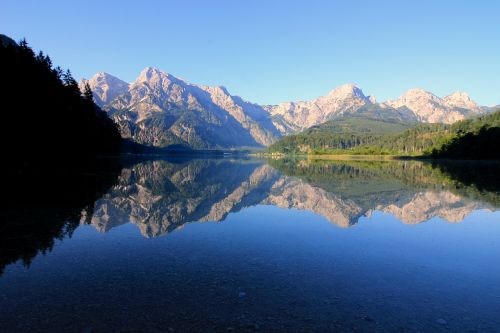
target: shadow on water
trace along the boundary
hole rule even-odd
[[[449,178],[453,186],[457,192],[474,199],[488,202],[495,207],[500,207],[500,162],[496,161],[482,161],[478,162],[466,161],[442,161],[444,162],[433,161],[432,167],[439,170],[444,176]]]
[[[2,167],[3,179],[2,184],[4,193],[9,194],[4,197],[5,208],[1,210],[0,239],[0,275],[6,265],[21,259],[27,266],[38,253],[44,253],[51,250],[54,245],[55,240],[70,236],[85,216],[92,216],[93,203],[104,194],[117,181],[121,168],[121,162],[116,159],[95,159],[86,161],[49,163],[38,161],[31,161],[27,163],[13,163],[7,167]]]
[[[95,217],[94,208],[96,202],[106,194],[117,190],[115,186],[136,180],[135,176],[139,177],[144,176],[146,180],[146,185],[153,187],[154,192],[170,193],[169,185],[165,173],[187,165],[193,166],[200,163],[209,163],[207,159],[196,162],[195,156],[130,156],[132,157],[86,159],[82,161],[69,160],[53,162],[43,162],[38,160],[14,162],[1,168],[3,177],[2,186],[5,194],[4,207],[0,214],[0,276],[6,266],[19,260],[23,262],[25,266],[29,266],[34,257],[41,253],[51,251],[56,241],[71,236],[75,229],[82,223],[90,224]],[[141,169],[142,165],[154,165],[155,169],[150,169],[147,174],[132,174],[130,170]],[[231,177],[219,174],[219,183],[224,179],[230,181]],[[223,157],[212,156],[210,160],[214,163]],[[218,175],[207,175],[207,179]],[[170,198],[176,201],[180,196]]]

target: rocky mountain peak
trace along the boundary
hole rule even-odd
[[[120,95],[128,91],[129,87],[129,84],[110,74],[105,72],[97,72],[91,79],[87,80],[81,80],[79,84],[80,90],[83,91],[85,82],[87,82],[93,92],[96,104],[102,107]]]
[[[453,107],[466,108],[474,109],[478,108],[478,104],[474,102],[467,93],[458,91],[454,93],[445,97],[444,100],[447,104]]]
[[[455,93],[443,99],[431,93],[419,88],[415,88],[409,90],[396,100],[384,102],[384,104],[394,108],[405,108],[413,112],[419,121],[431,123],[452,123],[466,118],[481,111],[479,107],[464,93]]]
[[[184,145],[196,148],[210,148],[271,145],[280,135],[272,123],[271,116],[261,106],[247,102],[237,96],[231,96],[224,86],[205,86],[189,83],[168,73],[152,67],[145,67],[135,81],[130,85],[127,94],[108,103],[105,109],[110,112],[122,131],[124,137],[131,138],[141,143],[163,147],[171,145]]]
[[[411,89],[410,89],[399,98],[399,100],[408,100],[427,99],[439,99],[438,97],[431,93],[423,89],[419,88],[413,88]]]
[[[108,73],[104,72],[97,72],[90,80],[100,81],[110,79],[115,79],[117,78]]]
[[[321,124],[336,117],[355,112],[362,107],[372,103],[372,100],[366,96],[360,88],[352,84],[345,84],[331,91],[326,95],[310,101],[281,103],[275,106],[270,106],[266,108],[274,117],[274,124],[282,133],[287,134],[303,130],[309,127]]]
[[[213,95],[226,96],[231,96],[226,87],[220,85],[218,86],[202,86],[201,88],[209,93]]]
[[[160,146],[171,144],[184,144],[194,147],[221,147],[269,145],[282,135],[294,133],[327,121],[354,114],[370,117],[386,118],[435,123],[452,123],[488,110],[475,104],[466,93],[458,92],[443,99],[429,92],[419,88],[411,89],[397,99],[380,103],[371,95],[367,96],[356,84],[349,83],[332,90],[328,94],[309,101],[287,102],[276,105],[259,105],[248,102],[237,96],[232,96],[224,86],[209,86],[193,84],[153,67],[145,67],[131,85],[107,73],[99,72],[89,82],[94,93],[97,104],[112,114],[126,137],[132,137],[140,142]]]
[[[215,90],[221,92],[221,93],[226,95],[230,95],[230,94],[225,86],[222,86],[220,85],[215,87]]]
[[[357,86],[355,84],[349,83],[350,84],[345,84],[337,88],[332,90],[328,95],[328,97],[332,98],[341,99],[347,98],[356,97],[364,99],[367,99],[362,90]]]
[[[141,72],[135,81],[135,83],[149,82],[156,83],[164,80],[180,82],[184,82],[184,81],[168,73],[152,67],[145,67]]]
[[[97,72],[92,78],[88,80],[89,84],[94,84],[102,82],[109,82],[113,81],[120,82],[125,82],[108,73],[104,72]]]
[[[445,99],[449,99],[466,100],[471,100],[471,99],[468,93],[459,91],[457,91],[445,97]]]

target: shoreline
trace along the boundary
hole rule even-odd
[[[310,160],[331,160],[346,161],[350,160],[373,161],[409,161],[442,162],[477,162],[500,163],[500,160],[496,159],[462,159],[440,158],[433,158],[429,156],[419,155],[414,156],[408,155],[366,155],[336,154],[247,154],[250,156],[264,158],[278,159],[287,158],[298,158]]]

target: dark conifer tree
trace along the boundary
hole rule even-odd
[[[94,99],[93,98],[93,94],[89,84],[88,81],[85,81],[84,86],[84,90],[83,95],[86,100],[93,103]]]
[[[0,132],[0,139],[4,147],[3,152],[20,157],[31,158],[35,155],[48,156],[52,159],[59,157],[84,157],[93,155],[112,154],[120,153],[121,137],[113,121],[92,102],[90,89],[86,87],[83,95],[69,70],[65,71],[58,67],[53,68],[52,62],[48,56],[41,52],[36,55],[24,39],[18,44],[0,44],[0,83],[3,88],[0,92],[2,119],[3,128]]]

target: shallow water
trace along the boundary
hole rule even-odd
[[[332,332],[500,332],[500,198],[497,165],[455,164],[434,166],[418,162],[339,162],[292,160],[262,161],[258,160],[194,159],[130,163],[91,196],[80,197],[69,190],[56,193],[54,205],[38,204],[36,198],[23,205],[14,205],[3,211],[2,247],[0,286],[0,332],[135,332],[140,331],[261,332]],[[72,196],[71,205],[62,199]]]

